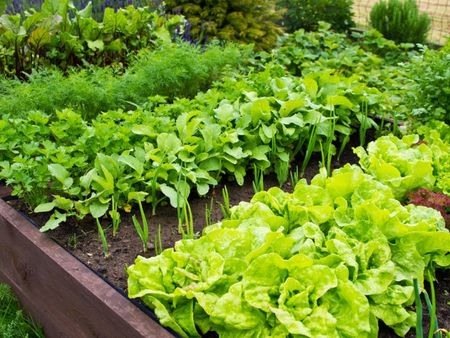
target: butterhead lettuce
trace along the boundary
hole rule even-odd
[[[442,216],[436,210],[410,205],[404,206],[395,198],[417,184],[432,185],[434,180],[428,161],[431,155],[427,149],[416,149],[408,153],[407,159],[392,157],[386,162],[384,158],[373,160],[371,156],[379,150],[372,147],[363,159],[366,170],[375,176],[365,173],[360,167],[347,165],[333,172],[330,178],[323,171],[315,177],[310,184],[301,180],[291,194],[275,188],[255,194],[251,202],[232,207],[231,218],[205,228],[200,239],[183,239],[157,257],[149,258],[138,257],[133,265],[128,268],[129,297],[139,297],[154,310],[163,325],[169,327],[184,337],[196,337],[213,330],[223,337],[378,337],[378,322],[382,321],[399,335],[405,335],[415,323],[415,314],[409,309],[414,300],[412,281],[416,279],[423,285],[425,269],[433,270],[435,265],[450,265],[450,233],[444,228]],[[387,138],[375,146],[394,151],[415,143],[415,139],[394,140]],[[382,166],[390,166],[389,161],[394,161],[398,167],[393,167],[380,176],[376,176]],[[415,175],[417,166],[425,168],[420,178]]]

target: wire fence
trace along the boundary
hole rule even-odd
[[[418,0],[417,2],[421,11],[426,11],[432,19],[432,26],[428,37],[430,41],[442,45],[446,43],[450,35],[450,0]],[[363,27],[367,27],[369,23],[369,17],[370,11],[373,5],[379,1],[377,0],[354,0],[354,6],[355,20],[357,24]]]

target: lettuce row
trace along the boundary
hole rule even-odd
[[[450,234],[445,228],[441,215],[433,209],[411,205],[403,206],[395,197],[396,191],[367,174],[357,166],[347,166],[334,171],[329,178],[323,170],[308,184],[302,179],[291,194],[276,188],[256,194],[250,203],[241,203],[232,209],[231,218],[205,228],[202,238],[192,240],[181,240],[158,256],[150,258],[138,257],[133,265],[128,268],[128,291],[131,298],[141,297],[155,312],[163,325],[169,327],[184,337],[197,337],[209,331],[216,331],[222,337],[376,337],[378,333],[378,321],[381,320],[399,335],[404,335],[415,322],[415,316],[409,307],[414,301],[412,280],[416,278],[423,285],[424,271],[433,267],[450,265]]]
[[[433,154],[431,149],[425,144],[419,142],[419,135],[408,135],[400,139],[392,135],[379,137],[376,141],[369,143],[366,151],[363,147],[359,147],[353,150],[360,159],[359,163],[366,172],[391,188],[397,198],[403,198],[406,192],[416,189],[420,187],[432,189],[435,184],[435,178],[433,174]]]
[[[392,135],[384,136],[368,144],[366,151],[362,146],[353,150],[360,159],[359,163],[365,172],[373,176],[378,180],[391,188],[397,198],[402,199],[406,192],[422,188],[439,190],[448,195],[450,194],[450,145],[449,134],[450,128],[446,123],[434,121],[427,125],[420,127],[416,130],[417,134],[407,135],[400,139]]]

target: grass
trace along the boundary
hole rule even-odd
[[[0,284],[0,337],[5,338],[15,338],[19,337],[38,338],[45,338],[44,334],[37,324],[24,314],[18,301],[11,291],[10,287],[4,284]]]
[[[445,44],[450,35],[450,0],[417,0],[420,10],[428,12],[432,19],[432,27],[428,37],[431,42],[443,45]],[[357,25],[364,26],[368,26],[368,19],[370,11],[373,5],[380,0],[355,0],[354,5],[355,21]]]

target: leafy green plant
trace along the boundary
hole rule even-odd
[[[172,100],[177,97],[194,97],[198,92],[206,90],[215,81],[221,78],[227,68],[237,68],[239,64],[243,64],[249,53],[248,48],[230,44],[223,46],[216,44],[211,44],[204,48],[185,43],[166,45],[155,51],[151,52],[142,51],[139,56],[116,89],[116,93],[129,94],[122,99],[141,105],[147,97],[154,95],[160,95]]]
[[[415,91],[416,95],[410,97],[411,105],[414,109],[411,115],[416,120],[422,121],[423,123],[434,119],[449,122],[450,120],[450,62],[450,42],[447,46],[439,50],[430,50],[426,51],[422,58],[416,59],[411,66],[411,74],[415,82]]]
[[[427,13],[420,13],[416,0],[382,0],[374,5],[370,14],[370,25],[381,32],[385,38],[390,39],[398,43],[425,43],[427,34],[431,27],[431,19]]]
[[[362,102],[361,105],[362,105],[361,114],[358,116],[360,125],[359,132],[360,146],[364,146],[366,142],[367,131],[370,126],[368,122],[368,103],[366,102]]]
[[[208,1],[166,0],[165,2],[167,10],[176,13],[180,13],[185,16],[188,22],[186,29],[188,38],[200,43],[216,38],[227,41],[235,41],[247,43],[254,43],[257,48],[262,49],[268,49],[274,45],[279,34],[283,31],[276,23],[281,17],[281,13],[276,8],[276,0],[237,1],[223,0],[212,2]]]
[[[304,78],[295,77],[276,66],[246,75],[235,74],[205,93],[199,93],[193,100],[179,99],[171,103],[154,96],[146,108],[140,108],[131,113],[120,110],[101,114],[89,121],[70,109],[59,111],[53,116],[33,111],[23,118],[5,118],[2,123],[3,158],[1,176],[13,185],[17,194],[23,194],[22,186],[26,183],[31,191],[33,187],[43,187],[42,199],[53,195],[54,202],[44,202],[37,212],[55,212],[43,230],[54,229],[69,216],[83,217],[90,213],[92,205],[101,205],[106,214],[112,199],[122,207],[126,206],[129,192],[147,191],[146,202],[151,203],[154,211],[163,199],[168,198],[172,206],[178,209],[178,217],[183,220],[182,203],[194,188],[201,197],[225,174],[232,175],[238,184],[242,185],[248,169],[256,165],[259,170],[270,171],[272,165],[281,185],[289,176],[290,162],[297,156],[305,155],[304,168],[314,152],[319,152],[322,143],[325,164],[330,162],[336,152],[333,142],[340,142],[342,150],[359,125],[357,117],[361,110],[361,102],[371,99],[369,107],[374,109],[380,106],[380,93],[364,84],[356,77],[345,77],[328,70],[310,73]],[[12,166],[19,168],[17,153],[25,157],[27,165],[23,170],[12,170]],[[375,122],[367,117],[371,127]],[[39,170],[28,170],[28,166]],[[25,171],[27,180],[22,178]]]
[[[335,146],[332,144],[335,139],[336,121],[335,111],[333,106],[331,106],[331,115],[329,119],[331,123],[327,131],[326,140],[324,144],[320,141],[319,141],[321,153],[322,161],[322,166],[326,168],[327,173],[331,173],[331,166],[332,158],[336,151]]]
[[[114,63],[129,63],[127,57],[134,51],[155,46],[163,42],[170,42],[172,33],[177,25],[182,24],[183,18],[179,16],[173,16],[168,19],[148,7],[137,8],[130,6],[120,9],[116,12],[111,8],[106,7],[101,24],[92,18],[92,3],[90,2],[81,10],[76,9],[69,0],[62,0],[57,2],[46,0],[38,11],[34,11],[25,16],[20,14],[10,15],[1,15],[0,20],[0,56],[2,60],[0,71],[8,76],[16,76],[22,78],[25,73],[30,73],[32,69],[41,66],[56,65],[65,70],[72,66],[87,64],[106,65]]]
[[[132,220],[136,230],[143,244],[143,251],[145,252],[147,251],[148,243],[148,236],[149,232],[148,229],[148,225],[145,214],[142,207],[142,203],[138,200],[139,209],[141,214],[142,226],[134,214]]]
[[[130,298],[145,296],[141,299],[156,311],[162,323],[184,337],[200,336],[214,330],[218,335],[242,335],[279,336],[300,335],[308,337],[370,336],[378,334],[378,321],[382,321],[392,328],[398,336],[404,336],[415,323],[415,313],[411,311],[415,289],[417,294],[423,286],[425,272],[429,270],[433,274],[435,264],[449,266],[450,234],[444,227],[442,216],[433,209],[410,205],[405,206],[394,197],[394,191],[357,167],[347,165],[328,175],[324,169],[309,184],[302,179],[291,194],[276,188],[257,193],[249,203],[241,203],[231,209],[231,218],[204,229],[203,236],[191,241],[182,240],[162,253],[163,257],[139,258],[128,269],[128,289]],[[301,321],[297,317],[301,311]]]
[[[145,0],[92,0],[92,17],[99,21],[103,18],[104,11],[106,7],[112,8],[116,11],[127,6],[132,5],[136,7],[151,6],[149,7],[161,10],[161,1]],[[9,14],[23,14],[27,11],[33,10],[39,10],[44,2],[44,0],[23,0],[19,1],[9,0],[3,0],[4,3]],[[72,3],[77,9],[81,9],[86,6],[86,0],[73,0]]]
[[[288,32],[293,32],[299,29],[304,29],[307,31],[314,31],[318,29],[320,20],[330,23],[333,30],[343,32],[354,26],[352,8],[353,0],[283,0],[279,0],[278,3],[279,7],[286,9],[283,20],[283,23],[286,27]]]
[[[254,70],[246,73],[231,73],[206,92],[199,93],[192,99],[181,98],[170,101],[160,96],[151,97],[147,103],[131,112],[120,110],[112,110],[88,120],[72,109],[67,109],[51,114],[34,111],[18,116],[5,114],[0,122],[0,160],[0,177],[13,187],[15,194],[40,204],[38,212],[54,212],[44,230],[54,229],[71,215],[81,218],[91,213],[92,206],[100,206],[105,213],[112,207],[112,197],[119,208],[131,208],[127,199],[130,192],[146,191],[145,202],[151,204],[154,213],[161,201],[168,199],[173,208],[178,208],[179,219],[184,219],[183,202],[194,188],[200,197],[206,195],[211,187],[216,185],[224,175],[234,178],[238,184],[243,184],[247,172],[255,166],[264,172],[275,171],[281,185],[288,177],[292,159],[303,158],[304,171],[309,158],[322,150],[324,165],[329,167],[334,154],[341,154],[353,134],[377,126],[373,119],[375,114],[387,115],[401,106],[394,103],[399,92],[389,89],[402,83],[403,79],[384,77],[392,68],[380,68],[381,57],[366,53],[362,41],[354,48],[345,36],[331,32],[323,26],[319,32],[292,34],[273,54],[273,59],[265,63],[265,69],[254,59]],[[305,70],[302,77],[297,76],[279,60],[286,58],[296,62]],[[445,144],[434,152],[433,166],[445,167]],[[387,93],[371,86],[368,81],[377,86],[388,82]],[[306,49],[306,53],[297,53],[294,47],[297,42]],[[133,66],[123,76],[133,78],[139,71],[128,73]],[[349,57],[343,55],[346,45],[351,47]],[[316,52],[324,48],[323,58],[316,58]],[[373,79],[366,80],[366,70]],[[445,183],[444,177],[437,182]]]
[[[437,180],[436,185],[437,189],[450,197],[450,126],[444,122],[440,121],[431,121],[426,124],[413,127],[412,131],[422,136],[424,142],[431,148],[433,156],[433,166],[435,175]]]
[[[18,337],[39,338],[45,338],[44,334],[42,330],[34,321],[24,314],[18,301],[12,292],[11,288],[5,284],[0,284],[0,333],[2,338],[14,338]]]
[[[365,171],[393,189],[397,198],[404,199],[406,192],[414,190],[418,188],[426,188],[430,189],[434,187],[436,180],[433,170],[433,157],[432,150],[425,144],[418,143],[419,139],[418,135],[406,135],[400,139],[392,135],[388,135],[379,138],[368,145],[367,151],[360,147],[353,149],[360,159],[359,163]]]

